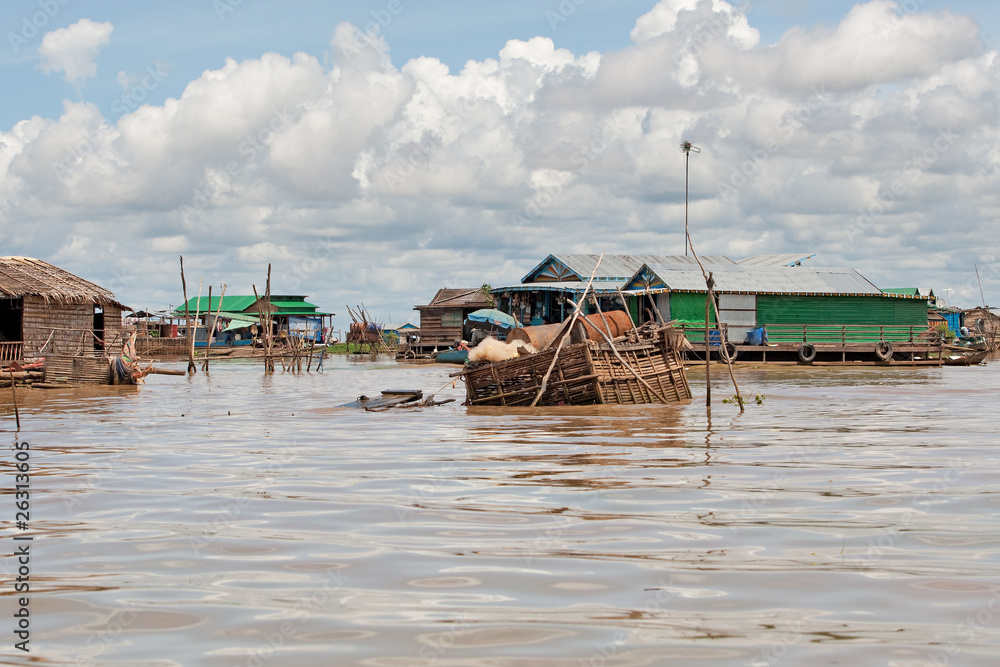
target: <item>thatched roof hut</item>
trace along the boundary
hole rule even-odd
[[[111,291],[41,260],[25,257],[0,257],[0,358],[4,360],[29,358],[54,353],[84,355],[102,354],[121,348],[121,311],[129,309],[116,299]]]
[[[26,257],[9,256],[0,258],[0,298],[22,298],[26,296],[39,296],[44,302],[71,303],[79,304],[84,303],[115,306],[122,310],[129,310],[125,306],[116,300],[111,291],[48,263],[37,259]]]

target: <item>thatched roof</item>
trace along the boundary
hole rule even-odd
[[[108,290],[48,263],[34,258],[9,256],[0,258],[0,298],[20,298],[26,296],[41,296],[44,300],[60,303],[93,303],[103,306],[108,305],[120,307],[124,310],[129,309],[115,299],[113,293]]]

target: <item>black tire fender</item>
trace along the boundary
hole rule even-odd
[[[720,348],[720,352],[723,358],[723,360],[734,361],[736,360],[738,355],[738,351],[735,345],[731,342],[727,341],[724,346]]]
[[[875,345],[874,351],[877,358],[881,361],[887,361],[891,359],[893,355],[893,348],[890,342],[882,341]]]
[[[801,362],[806,363],[812,362],[817,357],[817,351],[815,345],[808,343],[802,343],[798,349],[798,357]]]

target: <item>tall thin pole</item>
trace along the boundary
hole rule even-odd
[[[685,256],[688,256],[688,250],[690,246],[690,237],[688,223],[688,208],[689,158],[692,151],[696,153],[700,153],[700,148],[693,146],[688,140],[681,144],[680,148],[685,154]]]
[[[982,302],[984,309],[986,308],[986,302],[981,281],[980,276],[978,270],[978,265],[974,264],[974,266],[981,294]]]
[[[689,237],[688,216],[688,204],[689,162],[690,151],[686,149],[685,151],[685,257],[688,257],[688,250],[690,243]]]

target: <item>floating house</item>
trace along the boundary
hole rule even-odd
[[[499,308],[516,316],[520,321],[536,325],[563,321],[574,309],[567,299],[578,302],[590,277],[594,275],[593,291],[597,296],[597,303],[584,303],[584,313],[595,312],[598,306],[603,311],[628,309],[634,320],[644,322],[654,319],[657,308],[667,320],[672,309],[677,313],[673,318],[685,321],[704,321],[704,294],[706,290],[699,266],[693,257],[664,255],[605,255],[598,266],[599,255],[585,254],[555,254],[549,256],[522,278],[520,285],[494,288],[493,293],[498,299]],[[784,267],[794,268],[814,255],[791,254],[754,256],[738,262],[724,256],[706,256],[700,258],[707,271],[718,272],[744,270],[750,272]],[[667,285],[657,281],[653,268],[662,272],[673,271],[682,272],[685,277],[685,289],[671,290]],[[702,294],[700,312],[696,308],[697,297],[671,296],[672,292],[686,294],[692,285],[688,277],[693,275],[699,280]],[[637,291],[642,291],[647,299],[639,299]]]
[[[882,291],[853,268],[803,266],[813,255],[789,254],[785,255],[759,255],[736,261],[724,256],[701,257],[703,266],[713,275],[715,300],[721,322],[717,322],[714,309],[708,315],[710,347],[726,340],[733,355],[738,347],[755,348],[766,357],[779,349],[810,363],[818,350],[847,363],[849,353],[875,358],[880,362],[905,356],[911,361],[928,361],[926,347],[941,344],[927,336],[929,293],[919,290]],[[594,275],[594,294],[583,303],[583,312],[627,310],[636,324],[659,320],[679,322],[681,331],[693,343],[704,342],[707,288],[704,275],[692,256],[606,255],[598,267],[598,255],[549,255],[516,285],[494,288],[500,309],[534,325],[561,322],[573,312],[573,303],[579,302],[590,276]],[[876,353],[873,344],[899,342],[895,349],[881,345]]]
[[[509,313],[525,324],[537,325],[561,322],[573,312],[573,306],[566,300],[579,301],[592,274],[594,279],[592,292],[600,302],[592,305],[585,304],[583,312],[595,312],[598,304],[602,310],[614,310],[624,308],[618,293],[645,263],[657,264],[671,258],[657,255],[605,255],[598,266],[599,255],[585,254],[551,254],[522,278],[520,284],[495,288],[491,292],[497,299],[499,309]],[[735,264],[727,258],[707,257],[702,261],[714,266],[716,263]],[[680,257],[675,259],[696,270],[697,266],[693,258]]]
[[[833,267],[814,267],[739,263],[730,267],[716,267],[713,271],[719,316],[728,331],[727,339],[735,343],[742,343],[752,329],[767,326],[812,326],[877,325],[927,327],[927,298],[919,295],[888,294],[879,289],[854,269]],[[645,304],[654,295],[669,295],[669,299],[657,298],[657,304],[663,317],[685,323],[704,323],[706,286],[702,271],[679,268],[673,264],[645,265],[626,285],[624,291],[635,295]],[[716,323],[712,312],[709,322]]]
[[[493,307],[492,297],[480,288],[444,288],[439,290],[428,304],[415,306],[420,315],[419,339],[412,342],[406,351],[418,356],[429,354],[434,348],[445,349],[453,345],[455,341],[465,338],[464,324],[466,317],[476,310]]]
[[[118,301],[109,290],[41,260],[25,257],[0,257],[0,355],[4,361],[19,361],[42,356],[63,355],[102,357],[106,354],[120,354],[123,343],[122,312],[130,310]]]
[[[251,344],[261,326],[260,317],[262,310],[272,314],[276,335],[293,335],[320,342],[325,341],[325,333],[332,325],[332,318],[336,313],[320,312],[317,305],[306,301],[306,296],[294,295],[271,295],[269,308],[264,300],[253,295],[229,295],[221,297],[191,297],[186,305],[191,317],[198,317],[195,329],[195,347],[207,346],[208,335],[207,330],[215,320],[218,311],[218,321],[213,337],[213,345],[235,346]],[[185,306],[181,305],[170,314],[182,323],[177,329],[177,336],[186,337]]]

